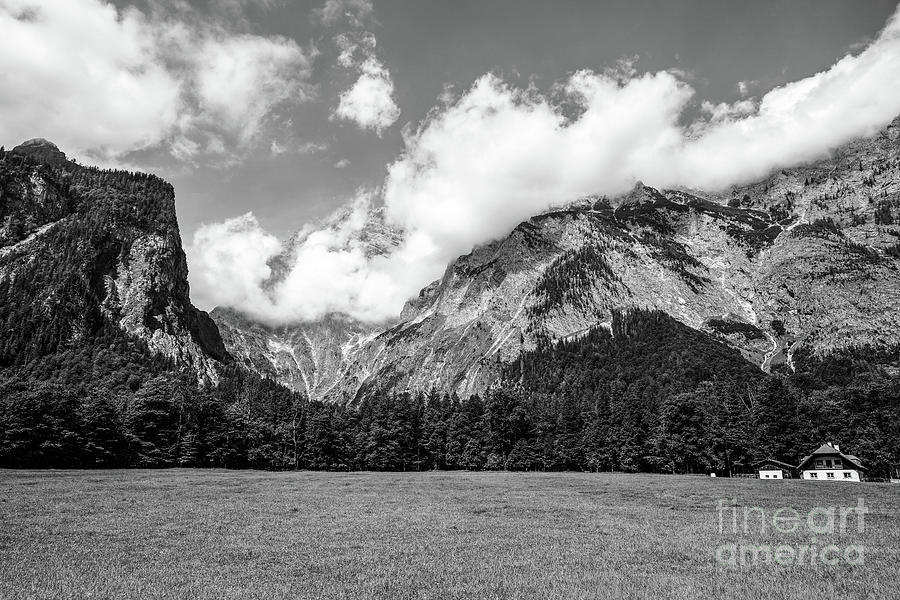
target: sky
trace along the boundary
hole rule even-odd
[[[872,134],[900,112],[900,32],[896,1],[592,1],[208,0],[202,1],[0,0],[0,144],[10,147],[30,137],[47,137],[80,162],[154,172],[172,183],[191,274],[192,298],[203,308],[230,304],[269,324],[311,319],[336,311],[374,322],[397,315],[404,300],[442,273],[449,259],[500,236],[531,214],[587,193],[620,193],[639,179],[656,186],[677,185],[715,189],[760,177],[771,169],[815,158],[853,137]],[[385,205],[389,221],[404,232],[402,245],[389,257],[368,257],[355,238],[371,205]],[[292,253],[287,278],[272,286],[268,260],[285,250],[284,241],[306,225],[307,237]],[[340,226],[311,226],[343,206],[354,216]]]

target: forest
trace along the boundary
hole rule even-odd
[[[134,341],[111,329],[92,346],[63,350],[0,373],[0,467],[81,468],[120,467],[202,467],[334,470],[555,470],[741,474],[756,460],[770,456],[793,464],[826,439],[860,457],[872,478],[887,477],[900,459],[900,384],[882,365],[896,361],[896,353],[863,349],[820,360],[800,356],[796,373],[765,374],[728,347],[657,312],[635,311],[616,315],[612,333],[600,327],[581,338],[536,349],[508,367],[502,381],[482,395],[463,398],[435,392],[391,394],[374,391],[346,406],[307,401],[302,395],[230,365],[224,369],[218,386],[199,387],[193,374],[181,372]]]
[[[757,459],[774,458],[793,464],[823,441],[833,441],[862,459],[870,477],[887,477],[900,462],[900,385],[898,348],[855,348],[821,358],[794,353],[793,369],[766,374],[720,340],[678,323],[664,313],[638,310],[614,313],[610,330],[600,327],[576,339],[554,343],[543,337],[539,346],[506,366],[499,381],[482,394],[464,398],[436,391],[395,393],[373,382],[348,405],[321,404],[234,365],[209,318],[190,305],[171,186],[155,176],[82,167],[60,156],[50,161],[0,150],[0,244],[10,248],[47,224],[56,223],[0,281],[0,467],[69,468],[138,467],[201,467],[339,470],[558,470],[741,474]],[[147,328],[166,327],[148,315],[174,312],[208,355],[220,362],[217,384],[199,383],[195,372],[150,351],[141,339],[126,334],[111,315],[109,277],[134,240],[149,233],[170,240],[163,263],[170,286],[160,285],[143,317]],[[615,276],[598,248],[564,254],[550,269],[538,289],[544,302],[534,308],[538,315],[577,300],[585,279],[613,281]],[[675,264],[685,264],[683,248],[662,244],[657,250]],[[772,326],[784,335],[782,322]]]

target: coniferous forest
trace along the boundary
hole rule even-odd
[[[301,395],[232,366],[224,369],[218,386],[198,386],[193,374],[183,373],[120,333],[108,332],[92,345],[58,351],[2,372],[0,383],[0,467],[203,467],[336,470],[426,470],[430,469],[636,471],[735,474],[748,471],[751,461],[769,456],[793,463],[824,439],[833,440],[862,458],[872,477],[886,477],[900,456],[900,384],[878,364],[897,357],[862,349],[822,361],[798,359],[797,373],[767,376],[731,349],[659,313],[638,311],[615,316],[612,333],[601,327],[578,339],[535,350],[508,367],[503,382],[481,396],[462,398],[434,393],[387,395],[374,391],[346,406],[309,402]]]

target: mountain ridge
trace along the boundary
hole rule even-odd
[[[823,437],[854,447],[879,478],[896,466],[898,352],[897,335],[897,144],[891,137],[863,143],[836,162],[777,172],[754,188],[737,188],[717,197],[637,186],[630,200],[591,198],[527,219],[507,236],[460,257],[406,306],[398,322],[369,326],[336,314],[302,327],[265,327],[223,308],[213,314],[234,324],[221,330],[190,304],[171,186],[153,176],[78,167],[66,160],[59,168],[18,152],[0,154],[0,465],[12,467],[148,467],[203,466],[234,468],[376,470],[418,468],[624,470],[730,474],[765,455],[787,460]],[[279,379],[304,391],[294,393],[277,383]]]
[[[380,331],[370,329],[364,343],[349,346],[339,332],[323,344],[344,356],[324,378],[344,381],[321,398],[345,403],[374,389],[422,391],[432,388],[461,395],[483,392],[502,378],[503,366],[543,344],[558,342],[600,326],[610,328],[612,311],[633,308],[663,311],[685,325],[728,343],[765,371],[792,369],[793,355],[803,347],[817,355],[864,344],[889,347],[900,343],[900,266],[892,252],[900,246],[900,121],[896,120],[875,137],[851,142],[820,161],[780,170],[759,181],[710,194],[658,189],[638,183],[629,193],[614,199],[595,198],[546,212],[521,223],[505,238],[484,245],[450,263],[443,276],[406,303],[397,323]],[[321,323],[288,327],[298,332]]]

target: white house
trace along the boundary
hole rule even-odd
[[[758,462],[754,465],[758,472],[758,479],[782,479],[791,478],[795,467],[789,464],[773,459],[768,458]]]
[[[858,458],[841,452],[839,446],[829,443],[825,443],[810,455],[801,460],[798,468],[802,479],[816,481],[842,481],[857,482],[861,481],[861,472],[865,471]]]

